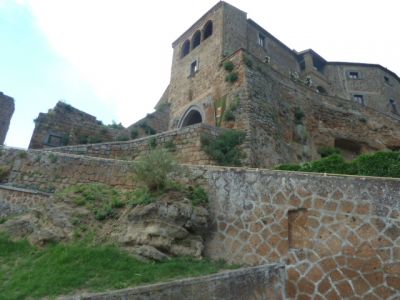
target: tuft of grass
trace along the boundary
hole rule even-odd
[[[189,186],[186,191],[186,193],[188,197],[191,201],[194,206],[204,206],[208,205],[208,196],[206,192],[202,187],[198,186]]]
[[[234,66],[233,62],[229,61],[225,61],[223,64],[224,69],[229,72],[232,72],[234,68]]]
[[[11,168],[8,166],[6,166],[0,165],[0,182],[4,181],[8,176],[10,172]]]
[[[4,235],[0,235],[0,294],[0,298],[10,300],[19,299],[53,297],[74,293],[74,291],[83,290],[91,292],[98,292],[113,289],[118,289],[180,278],[210,274],[214,273],[222,269],[233,268],[238,266],[229,266],[220,261],[216,262],[205,260],[196,260],[183,257],[157,263],[149,263],[141,262],[114,246],[91,245],[86,242],[51,245],[42,249],[35,248],[24,241],[14,242]]]
[[[320,149],[319,148],[318,152],[321,156],[322,158],[327,157],[334,154],[340,154],[340,150],[336,148],[332,147],[324,147]]]
[[[279,170],[286,170],[308,172],[317,172],[341,174],[367,176],[390,177],[400,178],[400,151],[394,151],[392,152],[378,152],[360,155],[355,159],[349,162],[345,161],[341,155],[336,153],[318,160],[298,165],[291,164],[281,165],[275,168]]]
[[[226,81],[232,83],[236,82],[238,79],[238,73],[233,71],[231,72],[230,73],[226,75],[225,80]]]

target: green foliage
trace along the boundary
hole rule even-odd
[[[202,150],[206,152],[210,157],[221,165],[226,166],[238,166],[241,164],[240,159],[244,157],[239,147],[243,142],[245,137],[245,133],[238,131],[231,130],[223,133],[216,137],[213,137],[206,135],[201,136],[201,145]]]
[[[153,138],[150,138],[148,144],[150,149],[154,149],[156,148],[158,143],[157,144],[157,139],[155,137],[151,137]]]
[[[149,152],[139,158],[139,160],[135,163],[134,168],[135,178],[138,182],[143,184],[151,191],[158,191],[165,187],[168,181],[168,175],[177,169],[177,164],[170,153],[165,149],[161,148],[157,148],[149,151]]]
[[[305,116],[303,111],[298,107],[296,107],[295,110],[294,114],[295,118],[295,123],[298,124],[302,124],[302,123],[304,116]]]
[[[150,193],[149,189],[145,186],[137,188],[133,191],[128,193],[127,196],[127,203],[131,206],[142,205],[146,205],[152,203],[156,201],[156,199],[152,193]]]
[[[333,154],[319,160],[299,165],[280,165],[275,169],[309,172],[317,172],[356,175],[365,176],[393,177],[400,178],[400,152],[396,151],[391,152],[377,152],[369,154],[362,154],[352,161],[346,162],[340,154]]]
[[[23,159],[27,157],[27,152],[25,151],[21,151],[23,152],[19,152],[17,156],[19,157],[17,158]]]
[[[332,147],[323,147],[318,150],[318,152],[321,156],[322,158],[335,154],[340,154],[340,150],[336,148]]]
[[[117,142],[118,141],[128,141],[129,139],[130,138],[126,135],[123,134],[119,135],[116,137]]]
[[[226,81],[232,83],[236,82],[238,78],[238,73],[233,71],[226,75],[225,80]]]
[[[55,197],[62,200],[73,201],[76,205],[87,207],[93,214],[97,220],[102,220],[115,217],[116,215],[116,209],[124,206],[126,201],[123,201],[124,196],[117,190],[109,186],[98,183],[94,184],[78,184],[67,188],[55,194]]]
[[[107,126],[105,126],[103,125],[100,130],[100,134],[104,135],[108,134],[108,130]]]
[[[103,142],[103,138],[102,137],[98,135],[93,135],[95,136],[91,136],[87,137],[87,143],[93,144],[95,143],[99,143]]]
[[[55,154],[51,153],[50,153],[48,157],[51,163],[56,163],[58,159],[58,158]]]
[[[223,119],[225,122],[229,121],[233,121],[235,120],[235,116],[234,112],[238,109],[240,102],[240,98],[238,97],[237,96],[224,112],[223,115]]]
[[[227,62],[226,60],[223,64],[224,69],[229,72],[232,72],[234,68],[234,66],[233,62],[227,60]]]
[[[78,134],[77,139],[78,144],[87,144],[88,142],[88,136],[86,135],[79,135]]]
[[[237,266],[229,266],[222,262],[211,262],[207,260],[198,260],[187,258],[174,258],[165,262],[150,263],[142,262],[114,246],[94,245],[87,242],[77,242],[66,244],[51,245],[42,249],[35,248],[24,241],[14,242],[4,235],[0,235],[0,264],[1,268],[0,277],[0,298],[10,300],[23,299],[54,298],[60,295],[70,294],[79,291],[99,292],[114,289],[120,289],[134,286],[187,277],[204,275],[214,273],[222,269],[233,268]]]
[[[195,187],[189,186],[187,189],[186,194],[187,192],[187,197],[189,198],[194,206],[198,206],[201,205],[206,206],[208,203],[208,196],[206,192],[202,187],[198,186],[193,186]]]
[[[132,129],[130,133],[131,140],[132,139],[136,139],[139,135],[139,131],[138,133],[137,129]]]
[[[69,141],[69,136],[68,134],[64,134],[61,139],[61,145],[66,146],[64,145],[68,145]]]
[[[10,172],[10,168],[11,167],[7,166],[0,165],[0,182],[4,181],[8,176]]]
[[[107,125],[108,128],[117,129],[124,129],[123,125],[121,123],[117,124],[113,119],[112,124]]]
[[[171,152],[175,152],[177,148],[175,143],[171,140],[169,141],[167,141],[164,145],[165,149],[166,149]]]

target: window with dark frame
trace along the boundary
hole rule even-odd
[[[191,77],[195,75],[196,72],[198,72],[198,64],[197,60],[196,60],[192,62],[190,66],[190,75]]]
[[[258,45],[263,48],[265,48],[265,36],[260,33],[259,32],[258,39]]]
[[[207,39],[209,37],[213,34],[213,25],[212,21],[208,21],[205,25],[203,29],[203,40]]]
[[[360,79],[360,73],[355,71],[350,71],[348,75],[349,78],[352,79]]]
[[[187,40],[183,43],[181,50],[181,58],[185,57],[188,53],[189,55],[190,49],[190,42],[191,41]]]
[[[359,94],[355,94],[354,96],[353,94],[353,100],[358,103],[362,105],[366,104],[364,102],[364,96]]]

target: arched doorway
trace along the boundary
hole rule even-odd
[[[195,107],[190,107],[192,108],[189,108],[182,118],[179,127],[181,128],[196,124],[201,123],[203,122],[203,118],[202,114],[199,109]]]

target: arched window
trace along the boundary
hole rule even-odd
[[[213,25],[212,21],[208,21],[205,25],[203,29],[203,40],[204,40],[211,36],[213,32]]]
[[[180,127],[182,128],[188,126],[196,124],[201,123],[203,122],[203,118],[200,112],[197,108],[193,107],[191,107],[184,115],[182,118]]]
[[[187,40],[183,43],[181,50],[181,58],[182,58],[187,55],[190,51],[190,42],[191,41]]]
[[[199,31],[195,31],[197,32],[193,35],[192,42],[192,49],[194,49],[198,46],[200,45],[201,37],[201,32]]]

